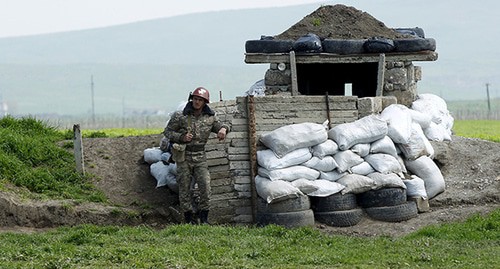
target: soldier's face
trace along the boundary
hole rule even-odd
[[[193,96],[193,108],[196,110],[201,110],[205,104],[205,100],[202,98],[197,96]]]

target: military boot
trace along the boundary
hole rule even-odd
[[[208,218],[209,210],[201,210],[199,214],[200,220],[200,224],[209,224],[208,222]]]
[[[187,211],[185,212],[184,213],[184,219],[186,224],[197,224],[192,212],[191,211]]]

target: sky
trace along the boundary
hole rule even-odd
[[[0,37],[12,37],[97,28],[101,27],[187,14],[214,11],[253,8],[286,6],[324,2],[316,0],[0,0]]]

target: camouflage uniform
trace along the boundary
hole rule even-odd
[[[180,208],[184,212],[193,211],[191,185],[191,178],[193,178],[198,185],[200,196],[199,210],[209,210],[209,202],[211,193],[210,180],[210,176],[206,159],[205,146],[211,132],[217,133],[223,126],[229,133],[229,126],[217,120],[213,111],[206,104],[203,108],[201,115],[195,117],[192,102],[188,102],[183,111],[179,111],[174,114],[169,121],[165,129],[164,134],[172,143],[184,143],[181,138],[188,132],[194,135],[192,141],[186,144],[185,161],[177,162],[177,166]]]

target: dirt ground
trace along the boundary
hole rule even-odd
[[[112,206],[87,205],[83,204],[75,205],[77,214],[68,216],[63,213],[52,214],[49,221],[46,216],[42,222],[33,223],[27,222],[25,226],[4,224],[0,230],[29,232],[35,228],[55,227],[59,224],[72,224],[71,218],[77,218],[82,221],[73,224],[88,222],[100,224],[131,225],[144,224],[159,227],[179,222],[181,217],[174,214],[178,196],[166,187],[156,188],[156,180],[149,174],[149,165],[143,161],[143,153],[144,149],[159,145],[160,135],[147,136],[114,138],[98,138],[84,139],[84,155],[86,172],[94,175],[94,184],[107,195],[112,205],[122,208],[137,209],[151,212],[133,222],[122,216],[118,216]],[[436,153],[436,161],[440,167],[446,182],[446,191],[430,201],[430,212],[421,213],[415,218],[398,223],[382,222],[364,217],[360,223],[351,227],[332,227],[316,222],[316,227],[325,233],[361,236],[372,236],[377,235],[400,236],[410,233],[422,227],[430,225],[464,220],[474,214],[485,214],[500,207],[500,143],[453,136],[451,142],[432,143]],[[38,213],[46,210],[58,212],[55,204],[49,202],[43,205],[33,205]],[[26,206],[18,212],[32,212]],[[4,203],[0,196],[0,206]]]
[[[440,167],[446,182],[446,191],[430,201],[431,212],[421,213],[415,218],[399,223],[391,223],[372,220],[366,217],[357,225],[350,227],[331,227],[318,223],[317,228],[329,233],[367,236],[376,235],[384,235],[397,236],[407,234],[420,228],[429,225],[463,220],[476,213],[485,214],[500,207],[500,143],[486,141],[453,136],[452,142],[432,143],[436,153],[436,160]],[[168,197],[173,201],[175,194],[164,188],[155,189],[156,180],[149,175],[148,165],[142,162],[142,153],[145,148],[158,146],[161,136],[150,136],[108,139],[110,138],[89,139],[85,140],[86,150],[86,160],[89,165],[88,171],[102,179],[95,183],[116,204],[135,206],[144,203],[151,203],[158,207],[165,203]]]
[[[328,5],[322,6],[313,12],[306,16],[301,20],[279,35],[275,36],[276,39],[283,40],[295,40],[304,35],[309,33],[313,33],[317,35],[322,39],[328,38],[333,39],[367,39],[373,37],[383,37],[392,39],[403,38],[407,38],[412,36],[403,35],[397,32],[369,14],[353,7],[338,4],[336,5]]]

